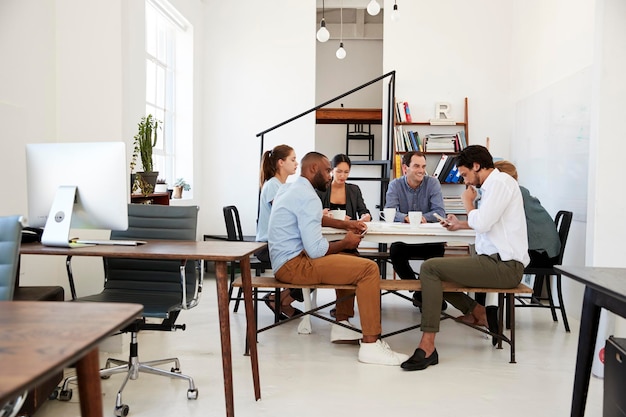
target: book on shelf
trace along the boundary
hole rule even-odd
[[[461,150],[466,148],[467,147],[467,143],[465,133],[466,132],[462,130],[456,133],[460,141],[461,146]]]
[[[411,123],[412,123],[412,119],[409,106],[409,103],[405,101],[403,103],[405,114],[406,122]]]
[[[455,145],[456,141],[454,137],[436,138],[431,137],[425,139],[425,150],[428,152],[456,152],[456,147]]]
[[[449,156],[446,160],[442,169],[438,177],[440,183],[444,183],[448,176],[452,168],[455,164],[456,157],[452,156]]]
[[[460,173],[456,164],[454,164],[447,177],[446,178],[445,182],[448,183],[457,184],[461,182],[461,178]]]
[[[398,178],[402,176],[402,164],[401,157],[399,154],[395,154],[395,158],[394,156],[395,162],[395,178]]]
[[[430,119],[429,121],[430,125],[456,125],[456,121],[452,119]]]
[[[396,126],[395,129],[395,133],[394,138],[396,151],[399,152],[404,152],[406,151],[405,147],[403,131],[402,126]]]
[[[397,121],[403,123],[407,121],[404,105],[404,102],[400,101],[396,101],[396,115]]]
[[[410,131],[408,132],[411,142],[413,152],[414,151],[419,151],[420,149],[418,142],[418,141],[416,138],[417,132],[415,131]]]
[[[433,177],[435,178],[439,178],[444,166],[446,162],[449,157],[447,154],[442,154],[440,159],[433,173]]]

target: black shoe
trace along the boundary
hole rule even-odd
[[[419,308],[421,313],[422,309],[422,293],[417,291],[413,293],[413,305],[418,308]],[[447,309],[448,305],[446,301],[442,299],[441,311],[445,311]]]
[[[435,348],[434,352],[426,359],[424,350],[417,348],[412,356],[406,361],[401,364],[401,368],[408,371],[424,370],[429,366],[438,364],[438,354]]]
[[[498,314],[498,306],[486,306],[486,313],[488,328],[491,333],[497,334],[499,333]],[[492,336],[492,346],[496,346],[498,339],[496,336]]]

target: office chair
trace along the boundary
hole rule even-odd
[[[21,241],[22,223],[22,216],[6,216],[0,218],[0,301],[5,301],[12,300],[18,271],[19,251]]]
[[[19,250],[21,241],[22,223],[22,216],[6,216],[0,218],[0,301],[9,301],[13,299],[16,278],[18,273],[19,255]],[[19,412],[29,392],[25,392],[7,402],[0,407],[0,416],[13,417]]]
[[[129,361],[107,358],[106,367],[100,370],[101,378],[107,378],[116,373],[127,373],[117,394],[114,412],[116,416],[127,416],[130,407],[122,402],[122,391],[129,379],[137,379],[140,372],[183,379],[189,382],[187,399],[197,399],[198,391],[191,377],[180,373],[180,364],[178,358],[170,358],[140,363],[138,356],[138,331],[145,330],[172,331],[185,329],[185,325],[175,323],[181,311],[197,306],[202,287],[203,271],[198,262],[190,262],[170,260],[104,258],[105,281],[103,291],[98,294],[76,298],[80,302],[104,302],[137,303],[144,305],[143,316],[121,332],[130,332],[131,336]],[[128,230],[111,232],[111,239],[148,240],[155,239],[196,241],[197,216],[198,206],[175,206],[130,204],[128,208],[129,224]],[[67,387],[76,377],[65,379],[58,398],[66,401],[71,399],[71,390]],[[174,366],[168,371],[154,366],[173,362]]]
[[[534,289],[533,294],[524,296],[520,295],[515,297],[518,302],[514,307],[527,307],[550,308],[551,310],[553,321],[558,322],[556,310],[560,310],[562,315],[564,325],[566,332],[570,331],[563,300],[561,284],[561,274],[556,271],[553,267],[525,267],[524,274],[530,275],[535,275]],[[559,266],[562,262],[568,236],[572,220],[573,213],[569,211],[559,211],[556,215],[554,221],[557,227],[561,243],[561,248],[556,260],[555,264]],[[556,276],[557,294],[559,305],[555,306],[552,295],[552,289],[550,280],[551,276]],[[545,284],[546,296],[542,296],[544,284]],[[548,301],[547,305],[541,301]]]
[[[227,241],[244,241],[244,238],[239,213],[237,207],[233,205],[223,206],[223,212],[227,234]],[[237,313],[240,303],[242,299],[243,301],[242,290],[240,287],[236,297],[232,297],[233,289],[233,283],[235,279],[236,269],[239,268],[239,263],[233,261],[230,266],[229,300],[235,301],[235,305],[233,311]],[[251,262],[251,268],[255,270],[255,275],[258,276],[267,269],[271,269],[271,264],[268,262],[264,262],[252,257]]]

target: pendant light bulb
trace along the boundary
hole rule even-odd
[[[323,43],[324,42],[328,41],[330,37],[330,34],[326,27],[325,19],[323,17],[320,23],[320,27],[318,31],[316,36],[318,41]]]
[[[377,15],[380,11],[380,6],[377,2],[376,0],[371,0],[367,6],[367,13],[373,16]]]
[[[397,4],[394,4],[392,13],[391,14],[391,20],[394,22],[396,22],[400,20],[400,15],[398,11],[398,7]]]
[[[346,52],[344,48],[343,47],[343,42],[340,42],[340,45],[336,52],[336,57],[339,59],[344,59],[346,56]]]

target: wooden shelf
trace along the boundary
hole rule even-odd
[[[350,124],[354,123],[371,124],[382,124],[382,109],[378,108],[325,108],[316,110],[316,124]]]
[[[146,196],[141,194],[137,195],[131,195],[131,203],[136,204],[148,204],[165,205],[169,205],[170,201],[170,197],[168,192],[164,193],[156,193],[150,194]]]

